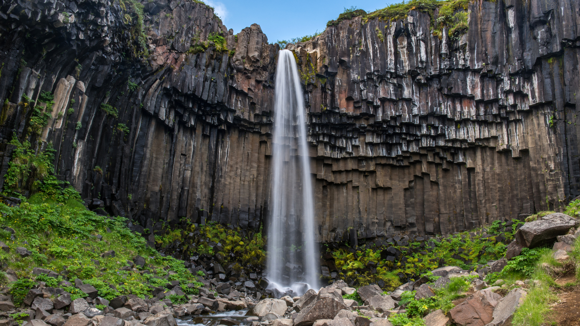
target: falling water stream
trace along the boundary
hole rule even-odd
[[[311,175],[307,143],[306,118],[302,88],[294,55],[291,51],[283,50],[279,54],[276,77],[274,129],[272,159],[272,207],[268,232],[268,252],[267,273],[270,283],[269,288],[278,290],[280,294],[291,290],[300,296],[310,288],[318,289],[318,251],[315,240],[315,222]]]

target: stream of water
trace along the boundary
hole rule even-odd
[[[291,291],[300,296],[310,288],[319,289],[318,273],[319,266],[314,227],[315,221],[310,163],[307,143],[306,116],[303,93],[294,53],[283,49],[279,54],[276,77],[275,107],[272,161],[272,207],[268,232],[268,251],[267,274],[270,283],[269,288],[283,293]]]

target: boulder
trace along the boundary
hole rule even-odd
[[[392,296],[384,295],[377,295],[373,297],[368,301],[368,306],[374,310],[381,312],[386,312],[394,308],[395,306],[395,301],[390,297]]]
[[[373,320],[370,325],[371,326],[393,326],[391,322],[387,319],[381,319],[379,320]]]
[[[143,321],[143,324],[149,326],[177,326],[177,324],[173,316],[172,315],[167,313],[162,312],[157,314],[148,317],[148,318]]]
[[[54,304],[53,303],[50,299],[44,298],[39,296],[35,298],[31,306],[32,309],[34,310],[38,309],[46,311],[50,311],[54,308]]]
[[[300,312],[303,308],[307,306],[315,300],[317,296],[317,292],[313,289],[309,289],[302,297],[294,303],[294,309],[298,312]]]
[[[71,297],[69,293],[65,293],[57,297],[54,301],[54,308],[57,309],[62,309],[65,307],[69,306],[71,303]]]
[[[315,300],[301,310],[295,317],[294,322],[296,326],[308,326],[313,324],[316,320],[323,319],[333,319],[341,310],[346,308],[342,297],[336,295],[336,293],[325,288],[323,288],[317,296]]]
[[[563,250],[567,252],[571,252],[573,250],[573,246],[570,245],[566,243],[562,242],[555,242],[553,248],[554,251]]]
[[[431,288],[426,284],[422,284],[419,288],[417,288],[415,296],[415,300],[421,300],[419,299],[429,298],[435,295],[435,294]]]
[[[100,310],[96,308],[89,308],[82,313],[89,318],[92,318],[98,316],[104,315],[103,311]]]
[[[498,273],[496,272],[501,272],[503,269],[507,264],[507,259],[505,258],[503,258],[490,264],[490,268],[491,272]]]
[[[69,312],[73,314],[77,314],[81,313],[87,309],[89,308],[89,306],[86,300],[82,298],[77,298],[79,299],[75,299],[70,305]]]
[[[123,307],[127,301],[127,296],[123,296],[125,295],[114,298],[110,301],[109,305],[113,308],[115,309]]]
[[[45,322],[39,319],[32,319],[34,320],[29,321],[24,324],[24,326],[48,326]]]
[[[61,314],[53,314],[49,316],[44,320],[47,324],[55,326],[62,326],[66,321]]]
[[[36,309],[35,312],[35,318],[38,319],[44,320],[49,316],[52,314],[44,310],[40,309]]]
[[[126,319],[135,315],[135,314],[132,310],[122,307],[124,308],[121,308],[115,309],[114,314],[115,317],[123,319]]]
[[[280,299],[283,300],[286,302],[287,306],[291,307],[295,304],[294,303],[293,299],[289,296],[285,296]]]
[[[5,242],[0,241],[0,250],[1,248],[4,252],[8,253],[10,251],[10,247],[4,243]]]
[[[500,300],[496,306],[493,312],[493,320],[486,326],[504,326],[508,324],[516,310],[523,302],[527,294],[527,292],[520,288],[516,288],[508,293],[505,297]]]
[[[140,256],[135,256],[133,260],[134,264],[139,267],[142,268],[145,266],[146,262],[144,258]]]
[[[345,304],[348,307],[346,308],[350,308],[357,307],[359,305],[357,301],[349,299],[345,299],[343,300]]]
[[[202,304],[212,310],[217,310],[219,306],[219,304],[217,300],[216,300],[202,297],[198,299],[198,303]]]
[[[368,303],[368,300],[377,295],[381,295],[383,292],[378,285],[375,284],[362,287],[357,290],[358,295],[359,295],[363,302]]]
[[[139,298],[132,298],[126,302],[124,306],[129,309],[130,309],[135,312],[144,312],[148,311],[148,306],[146,302],[143,299]]]
[[[67,319],[65,323],[62,325],[67,326],[87,326],[92,325],[92,321],[83,314],[75,314]]]
[[[338,318],[348,318],[353,324],[355,321],[357,316],[358,316],[355,312],[348,310],[344,309],[344,310],[339,311],[337,315],[336,314],[335,319]]]
[[[242,310],[247,309],[247,305],[245,301],[243,300],[232,300],[222,299],[218,299],[218,301],[224,303],[227,310]]]
[[[276,299],[266,299],[261,301],[255,306],[253,310],[254,314],[260,317],[264,317],[267,313],[273,313],[279,317],[283,316],[285,313],[287,308],[287,304],[284,300]]]
[[[553,255],[554,260],[555,259],[559,262],[563,262],[567,261],[570,257],[569,256],[565,250],[559,249],[561,250],[557,250]]]
[[[472,297],[452,309],[450,313],[451,318],[456,324],[464,326],[466,325],[473,326],[484,326],[492,321],[494,309],[497,306],[501,296],[487,289],[475,293]]]
[[[352,322],[347,318],[338,318],[334,319],[330,322],[329,321],[328,326],[354,326]]]
[[[446,326],[450,324],[450,319],[446,316],[445,315],[441,309],[434,311],[429,314],[424,318],[425,324],[425,326]]]
[[[98,326],[122,326],[126,323],[123,320],[112,316],[106,316],[100,320],[98,324]]]
[[[293,326],[293,320],[291,319],[277,319],[273,321],[272,326]]]
[[[24,304],[28,306],[32,305],[33,301],[37,298],[36,297],[44,295],[43,294],[43,292],[39,289],[32,289],[30,290],[29,290],[23,301]]]
[[[14,309],[15,308],[14,304],[10,301],[0,301],[0,311],[9,311]]]
[[[518,256],[521,252],[524,247],[521,245],[515,240],[508,245],[508,246],[506,250],[505,258],[508,260],[510,260],[514,257]]]
[[[349,287],[345,287],[341,289],[343,294],[346,295],[351,295],[355,293],[357,289]]]
[[[94,286],[87,284],[83,284],[77,287],[79,288],[79,289],[88,295],[88,297],[92,298],[93,299],[97,297],[98,295],[98,291]]]
[[[562,242],[572,246],[574,246],[576,238],[574,235],[568,234],[567,235],[557,236],[557,240],[558,242]]]
[[[27,249],[23,247],[17,247],[16,249],[16,253],[20,255],[22,257],[27,257],[31,255],[31,252]]]
[[[432,273],[434,276],[438,276],[442,277],[446,276],[450,273],[458,273],[462,271],[463,271],[460,267],[454,266],[444,266],[446,267],[441,267],[436,269],[432,271]]]
[[[328,326],[329,324],[332,320],[330,319],[320,319],[322,320],[318,320],[314,322],[313,326]]]
[[[559,235],[566,235],[570,229],[576,226],[576,220],[570,216],[560,213],[552,213],[554,214],[547,215],[543,217],[539,217],[537,221],[527,222],[516,232],[516,239],[519,244],[524,247],[532,248],[542,244],[544,242],[555,238]]]
[[[371,322],[372,321],[368,318],[360,316],[358,316],[355,318],[355,322],[354,325],[357,326],[370,326]],[[336,321],[336,318],[335,319]]]

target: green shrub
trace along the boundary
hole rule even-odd
[[[170,295],[169,298],[174,305],[181,304],[186,304],[188,301],[187,297],[183,295]]]
[[[358,293],[358,292],[355,291],[353,294],[347,294],[343,295],[344,300],[345,299],[348,299],[356,301],[358,304],[362,306],[363,304],[363,302]]]
[[[26,278],[22,278],[11,284],[10,289],[10,293],[12,296],[12,300],[15,306],[21,306],[25,297],[29,291],[29,290],[33,288],[36,284],[33,280]]]

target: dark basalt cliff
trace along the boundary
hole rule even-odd
[[[430,15],[412,10],[405,20],[391,21],[353,19],[340,22],[309,42],[289,45],[300,64],[309,113],[309,139],[320,241],[339,241],[355,235],[364,238],[404,232],[439,235],[468,229],[499,219],[517,218],[540,210],[557,209],[580,192],[580,164],[576,105],[580,102],[580,5],[577,0],[475,1],[469,5],[469,30],[458,38],[432,36]],[[197,223],[208,220],[255,230],[266,220],[269,204],[271,138],[275,67],[279,46],[270,44],[257,24],[233,36],[205,5],[189,1],[144,2],[143,26],[146,35],[140,35],[139,17],[130,11],[133,1],[81,0],[3,1],[0,10],[0,98],[4,104],[1,117],[2,176],[6,173],[14,146],[7,144],[14,136],[30,139],[44,148],[49,141],[56,150],[55,168],[59,178],[70,182],[94,208],[102,204],[109,213],[130,217],[138,228],[158,229],[162,222],[178,221],[184,216]],[[49,123],[37,136],[25,133],[34,105],[22,100],[24,94],[35,101],[44,90],[55,93]],[[217,33],[225,35],[227,49],[206,40]]]

